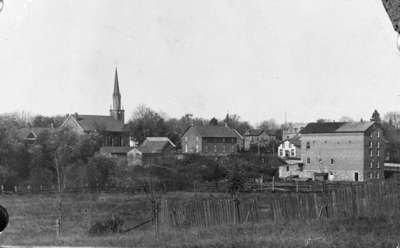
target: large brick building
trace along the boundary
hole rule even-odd
[[[363,181],[371,179],[380,179],[384,177],[384,149],[385,143],[381,127],[376,122],[358,122],[354,123],[334,122],[326,123],[309,123],[301,132],[301,142],[302,152],[301,156],[304,163],[303,172],[311,177],[325,179],[344,181]]]
[[[182,152],[187,154],[190,153],[195,153],[205,155],[212,155],[216,156],[234,154],[238,152],[240,139],[238,133],[233,129],[226,126],[220,126],[209,125],[205,126],[193,126],[189,127],[183,135],[181,139],[182,148]]]

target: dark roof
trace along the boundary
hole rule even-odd
[[[368,130],[371,126],[375,124],[375,122],[323,122],[321,123],[309,123],[300,133],[304,134],[315,133],[345,133],[364,132]]]
[[[25,139],[34,139],[38,137],[42,132],[46,131],[50,131],[53,129],[49,127],[25,127],[27,128],[22,128],[17,131],[17,137],[22,140]],[[34,137],[30,137],[28,136],[32,133]]]
[[[264,130],[260,129],[252,129],[248,130],[245,134],[247,136],[257,136],[261,135]]]
[[[208,125],[204,126],[194,126],[190,128],[194,128],[201,137],[215,137],[230,138],[228,137],[234,138],[238,138],[238,133],[236,132],[232,129],[228,127],[224,126],[217,126],[211,125]]]
[[[132,147],[126,146],[119,147],[115,146],[116,147],[110,146],[100,147],[100,153],[107,154],[125,154],[129,152],[129,151],[133,149]]]
[[[290,143],[297,147],[301,147],[301,138],[300,140],[301,136],[299,135],[297,135],[289,139],[287,139]]]
[[[140,145],[138,149],[143,153],[162,153],[167,146],[171,146],[171,147],[175,148],[175,145],[169,138],[165,137],[147,137],[144,142]]]
[[[336,132],[364,132],[369,129],[369,128],[375,124],[375,122],[370,121],[368,122],[351,122],[343,124],[341,127],[336,130]]]
[[[334,133],[338,128],[344,124],[344,122],[323,122],[319,123],[311,123],[307,124],[307,126],[303,128],[301,132],[302,134],[315,133]]]
[[[112,132],[123,132],[125,131],[124,127],[124,123],[121,121],[116,120],[112,117],[110,116],[94,115],[80,115],[74,116],[76,115],[72,116],[74,117],[85,131],[89,131],[102,130]]]

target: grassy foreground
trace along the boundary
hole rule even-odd
[[[55,226],[57,215],[57,203],[55,195],[26,195],[22,196],[12,195],[0,195],[0,203],[6,207],[10,214],[10,225],[0,236],[0,244],[7,245],[75,245],[143,247],[250,247],[373,247],[395,247],[400,241],[400,217],[390,217],[311,221],[307,222],[295,221],[280,223],[247,224],[238,226],[224,226],[205,228],[195,228],[180,230],[159,230],[158,237],[155,236],[154,227],[147,225],[139,229],[123,234],[111,234],[95,237],[88,235],[88,229],[95,220],[104,218],[114,212],[124,216],[126,227],[132,226],[150,218],[150,203],[146,196],[137,196],[118,194],[96,195],[84,194],[68,195],[64,198],[62,236],[57,239]],[[185,197],[183,192],[180,196]]]

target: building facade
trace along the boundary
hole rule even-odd
[[[298,135],[289,139],[284,140],[278,147],[278,156],[282,158],[296,158],[300,159],[301,157],[301,144],[300,135]]]
[[[237,132],[230,128],[226,126],[217,126],[209,125],[207,126],[193,126],[189,127],[183,135],[181,139],[182,149],[182,153],[186,154],[195,153],[193,154],[210,155],[216,156],[223,155],[236,154],[239,148]]]
[[[358,122],[356,123],[331,122],[327,123],[310,123],[301,131],[301,155],[304,166],[304,170],[316,178],[317,176],[326,179],[340,181],[364,181],[374,179],[382,179],[384,176],[384,148],[385,144],[381,127],[374,122]]]
[[[167,137],[147,137],[144,141],[137,149],[141,152],[142,160],[142,164],[147,165],[156,164],[161,165],[164,163],[170,163],[176,161],[176,147],[174,143]]]
[[[271,141],[276,139],[276,137],[265,130],[259,129],[252,129],[247,131],[246,131],[244,135],[244,149],[245,151],[249,151],[252,147],[266,147]]]

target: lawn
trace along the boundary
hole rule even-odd
[[[105,194],[85,194],[70,194],[65,196],[63,202],[63,222],[61,236],[57,238],[56,233],[57,205],[57,199],[55,195],[0,195],[0,203],[6,207],[10,214],[10,223],[6,230],[0,235],[1,244],[6,245],[80,245],[144,247],[297,247],[395,247],[400,240],[400,217],[389,217],[315,220],[306,222],[302,221],[294,221],[278,223],[270,222],[259,224],[247,224],[232,226],[222,226],[206,228],[169,229],[159,230],[157,237],[153,226],[149,223],[138,229],[122,234],[110,234],[98,236],[89,236],[88,231],[92,223],[97,220],[109,217],[112,212],[124,217],[125,221],[124,228],[136,225],[151,217],[151,203],[147,195]],[[180,197],[185,198],[190,193],[175,193],[173,197]]]

